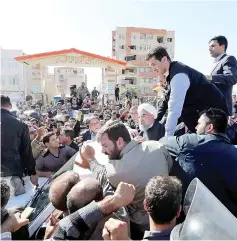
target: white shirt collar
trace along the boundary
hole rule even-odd
[[[214,59],[214,63],[216,63],[226,54],[224,53],[218,56]]]

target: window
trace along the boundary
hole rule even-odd
[[[153,35],[147,35],[147,39],[153,39]]]
[[[153,83],[154,82],[153,78],[149,78],[149,83]]]
[[[119,47],[120,49],[124,49],[124,45],[120,45]]]
[[[136,35],[132,35],[131,38],[135,40],[136,39]]]
[[[131,55],[133,56],[127,56],[125,57],[125,61],[131,61],[136,60],[136,55]]]
[[[140,82],[139,80],[140,84],[144,84],[144,78],[140,78]]]
[[[151,72],[152,71],[151,67],[146,67],[146,72]]]
[[[167,42],[172,42],[172,38],[167,38]]]
[[[125,39],[125,35],[121,34],[119,34],[119,39]]]
[[[16,76],[12,78],[12,84],[15,85],[19,85],[18,77]]]
[[[164,41],[163,37],[162,36],[158,36],[157,39],[158,44],[159,43],[163,43]]]
[[[136,45],[131,45],[127,47],[131,48],[130,49],[136,50]]]
[[[140,35],[140,39],[146,39],[146,34],[141,33]]]
[[[141,62],[145,61],[145,56],[140,56],[140,61],[143,61]]]
[[[147,45],[140,45],[140,51],[148,51],[149,50],[149,46]]]

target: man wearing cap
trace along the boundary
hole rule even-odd
[[[145,141],[152,140],[159,141],[160,138],[164,137],[165,133],[165,129],[163,125],[158,122],[160,121],[156,120],[157,116],[157,112],[156,108],[152,105],[148,103],[142,103],[138,108],[139,128],[142,131],[141,136],[143,136],[143,137]]]

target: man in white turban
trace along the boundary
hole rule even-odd
[[[139,127],[142,132],[141,135],[143,136],[144,140],[153,140],[157,141],[165,135],[165,129],[163,125],[158,122],[160,121],[156,120],[157,116],[157,112],[156,108],[152,105],[148,103],[144,103],[140,105],[139,105],[138,109]]]

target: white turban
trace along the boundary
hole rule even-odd
[[[148,112],[149,113],[154,116],[155,120],[157,117],[157,112],[156,108],[152,105],[148,103],[144,103],[138,106],[138,115],[140,114],[142,110],[144,110]]]

